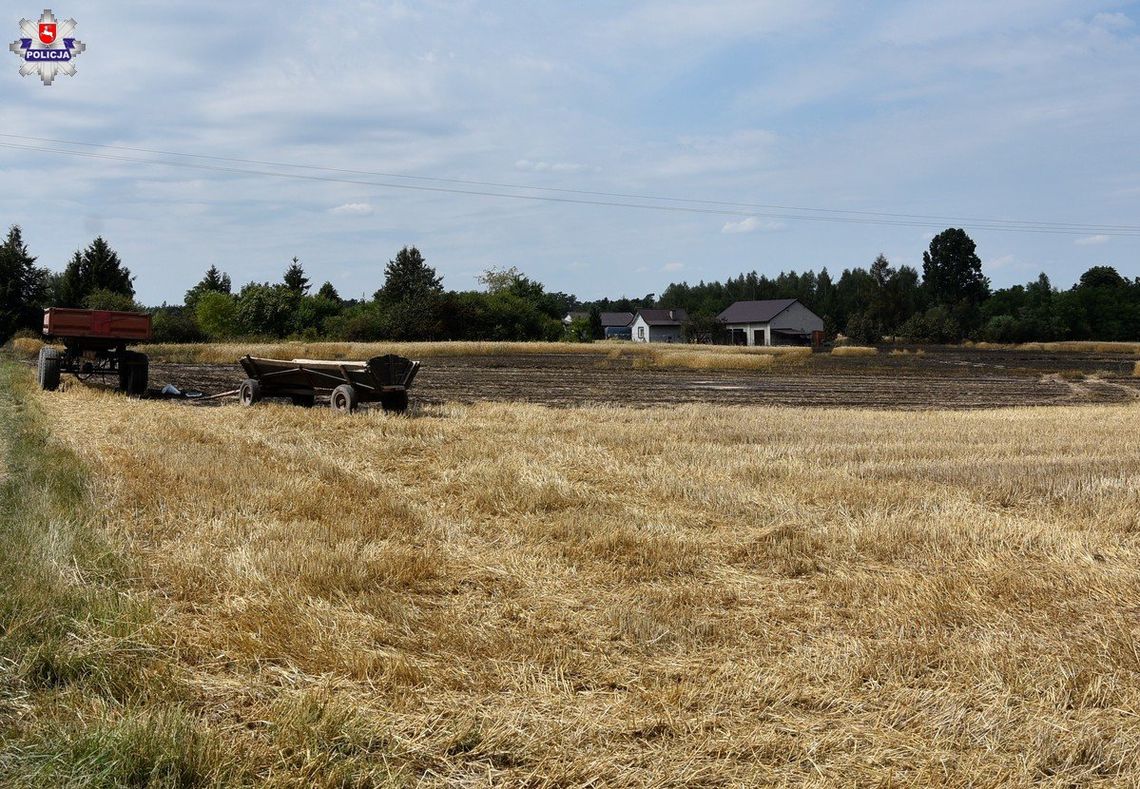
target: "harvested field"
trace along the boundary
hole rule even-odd
[[[923,412],[735,407],[691,404],[668,408],[552,408],[514,403],[426,405],[411,419],[371,411],[353,417],[283,406],[195,409],[74,387],[33,398],[54,439],[91,469],[92,527],[130,561],[129,588],[151,611],[156,624],[120,635],[75,636],[72,650],[145,663],[157,691],[82,696],[80,680],[37,686],[20,697],[22,730],[91,759],[104,746],[76,734],[72,716],[131,733],[153,723],[157,742],[193,742],[175,754],[185,777],[282,785],[756,786],[761,785],[1133,785],[1140,780],[1140,501],[1140,405]],[[74,585],[101,582],[70,562],[61,543],[52,555]],[[8,764],[23,769],[26,749],[8,752]],[[503,381],[520,369],[503,359]]]
[[[1123,355],[1038,353],[958,348],[932,348],[913,354],[881,354],[871,357],[838,357],[825,353],[804,355],[799,348],[781,356],[743,354],[737,356],[715,352],[669,351],[659,354],[663,360],[679,355],[681,366],[657,367],[650,354],[612,349],[606,353],[427,356],[413,391],[413,401],[421,404],[470,403],[485,401],[522,402],[561,406],[588,405],[619,405],[635,407],[680,403],[863,407],[900,410],[989,408],[1009,406],[1128,402],[1140,395],[1140,382],[1132,374],[1134,360]],[[190,365],[151,364],[151,384],[172,383],[179,387],[214,392],[235,388],[244,375],[237,365]],[[714,364],[734,364],[738,369],[700,369],[704,352]]]

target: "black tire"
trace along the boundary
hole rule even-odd
[[[54,391],[58,388],[60,381],[60,368],[61,364],[59,351],[55,348],[43,347],[39,353],[37,372],[38,383],[43,391]]]
[[[385,412],[401,414],[407,411],[409,400],[407,390],[396,391],[383,394],[381,398],[381,403],[382,407]]]
[[[142,353],[126,351],[121,354],[119,360],[119,388],[130,396],[140,396],[146,393],[148,384],[149,370],[148,357]]]
[[[312,408],[315,403],[315,395],[311,394],[305,395],[292,395],[291,398],[293,405],[306,408]]]
[[[251,406],[258,402],[262,399],[262,393],[259,381],[252,379],[245,379],[241,384],[239,388],[239,403],[243,406]]]
[[[354,387],[348,384],[342,384],[333,390],[330,397],[330,405],[334,410],[342,412],[350,413],[356,410],[358,403],[358,396]]]

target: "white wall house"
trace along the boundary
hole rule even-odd
[[[733,344],[753,346],[790,345],[811,345],[813,332],[821,332],[825,329],[823,320],[796,299],[781,299],[777,300],[737,301],[717,316],[725,326]]]
[[[683,309],[644,309],[637,312],[631,325],[631,339],[635,342],[664,342],[677,343],[682,342],[682,324],[688,317]]]

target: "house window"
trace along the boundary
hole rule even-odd
[[[645,326],[638,326],[638,340],[645,340]]]

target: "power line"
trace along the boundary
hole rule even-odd
[[[964,216],[948,216],[799,206],[714,200],[655,195],[584,190],[500,182],[415,175],[327,167],[307,164],[227,157],[144,148],[0,133],[0,137],[171,156],[275,167],[283,167],[376,177],[442,183],[616,198],[632,200],[648,200],[754,209],[795,211],[905,219],[925,220],[939,224],[950,222],[982,222],[991,225],[1003,225],[1069,229],[1079,233],[1105,231],[1140,232],[1140,226],[1134,225],[995,219]]]
[[[844,212],[833,209],[798,209],[786,206],[783,210],[828,211],[830,215],[792,214],[748,210],[762,205],[643,196],[500,184],[499,188],[529,189],[577,194],[618,197],[622,200],[600,200],[537,194],[519,194],[316,175],[220,166],[180,161],[145,159],[111,154],[0,142],[1,148],[122,162],[226,173],[356,185],[383,188],[521,200],[739,217],[758,217],[781,220],[930,228],[961,219],[875,212]],[[1085,225],[1074,223],[1058,223],[972,219],[972,229],[1000,232],[1024,232],[1067,235],[1100,234],[1114,236],[1140,236],[1140,226]],[[209,156],[60,141],[62,143],[184,157],[333,172],[477,185],[493,183],[415,176],[385,175],[340,169]],[[699,205],[665,205],[635,202],[629,200],[668,200],[676,203],[689,202]],[[725,208],[698,207],[700,204],[725,206]],[[21,138],[16,135],[0,134],[0,137]],[[841,213],[864,214],[842,217]]]
[[[1083,233],[1102,231],[1140,232],[1140,225],[1113,225],[1065,222],[993,219],[976,217],[917,214],[728,201],[641,194],[572,189],[501,182],[414,175],[329,167],[307,164],[227,157],[144,148],[0,133],[0,138],[17,139],[170,156],[274,167],[282,167],[384,178],[392,178],[428,182],[582,195],[630,200],[647,200],[752,209],[808,212],[930,221],[937,224],[952,222],[979,222],[994,225],[1026,226],[1040,228],[1061,228]]]

